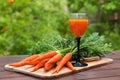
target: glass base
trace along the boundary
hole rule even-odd
[[[76,67],[83,67],[88,65],[89,64],[77,62],[73,64],[75,68]]]
[[[89,65],[85,63],[86,62],[76,61],[72,61],[73,66],[76,67],[83,67]]]

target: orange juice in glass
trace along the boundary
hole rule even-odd
[[[85,32],[88,26],[88,21],[86,13],[71,13],[69,23],[70,24],[70,28],[72,32],[75,36],[77,41],[77,51],[78,49],[77,53],[76,57],[77,56],[76,60],[74,64],[75,67],[87,66],[87,64],[82,60],[81,62],[80,58],[81,60],[80,49],[80,40],[82,36]]]

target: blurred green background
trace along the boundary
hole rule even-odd
[[[87,33],[99,32],[100,35],[105,35],[106,39],[106,42],[111,42],[112,44],[112,48],[115,50],[119,50],[120,48],[120,36],[119,38],[120,30],[120,4],[119,0],[0,0],[0,55],[16,55],[27,54],[28,52],[28,50],[27,49],[46,36],[48,36],[50,39],[49,34],[55,35],[53,34],[59,34],[63,37],[66,37],[72,35],[69,29],[69,24],[68,22],[69,18],[69,14],[73,12],[84,12],[88,13],[89,21],[89,25],[87,31]]]

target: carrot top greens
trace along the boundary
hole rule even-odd
[[[36,44],[35,44],[28,49],[30,54],[40,53],[41,54],[45,52],[52,51],[50,50],[55,50],[62,54],[63,55],[64,55],[69,52],[71,52],[73,55],[73,59],[76,55],[77,51],[76,43],[74,37],[70,37],[64,38],[58,34],[54,35],[49,36],[49,39],[48,37],[44,38],[40,41],[36,42]],[[112,51],[111,44],[112,43],[109,43],[105,42],[105,37],[102,35],[101,37],[98,33],[94,33],[92,34],[83,36],[81,39],[80,52],[83,58],[87,57],[98,56],[102,57],[103,56],[107,53],[111,52]]]

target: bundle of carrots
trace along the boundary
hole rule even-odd
[[[49,52],[48,52],[42,55],[35,54],[28,57],[18,62],[9,64],[10,66],[21,67],[19,66],[29,65],[33,65],[34,67],[33,71],[37,71],[39,69],[43,67],[45,71],[49,71],[51,69],[55,67],[55,68],[52,73],[55,73],[60,71],[63,67],[64,66],[66,66],[73,71],[75,70],[74,66],[71,64],[70,60],[72,57],[72,53],[67,53],[62,59],[62,54],[58,53],[56,52],[58,51],[51,51]]]

